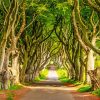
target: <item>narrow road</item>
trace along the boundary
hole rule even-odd
[[[76,87],[68,85],[63,84],[58,80],[58,76],[55,70],[50,70],[48,74],[47,80],[43,81],[42,81],[38,83],[33,84],[30,88],[30,91],[25,94],[18,99],[16,100],[100,100],[100,98],[99,98],[95,96],[89,94],[91,93],[79,93],[75,91],[77,90]]]
[[[53,80],[57,81],[58,80],[58,76],[56,71],[54,70],[50,70],[48,74],[48,75],[47,79],[49,80]]]
[[[30,92],[28,92],[25,96],[24,94],[24,98],[23,96],[20,100],[74,100],[73,96],[66,90],[64,88],[60,87],[55,87],[47,86],[41,87],[37,86],[39,87],[33,87]]]
[[[19,98],[21,99],[14,99],[17,100],[100,100],[100,98],[90,94],[91,93],[80,93],[75,91],[77,90],[76,87],[70,86],[63,86],[65,85],[61,86],[57,86],[59,85],[54,86],[50,86],[46,85],[42,86],[36,85],[38,86],[34,86],[30,87],[30,88],[29,92],[26,93],[20,97]]]
[[[35,87],[34,84],[32,88],[31,86],[31,91],[29,92],[25,95],[19,100],[74,100],[74,99],[70,93],[66,90],[64,86],[62,86],[62,83],[58,80],[58,76],[55,70],[53,69],[54,70],[51,69],[48,74],[47,80],[45,80],[41,82],[35,84]]]

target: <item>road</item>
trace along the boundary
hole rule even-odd
[[[50,70],[48,74],[48,75],[47,79],[52,81],[53,80],[57,81],[58,80],[58,76],[56,71],[54,70]]]
[[[61,87],[55,87],[47,86],[41,87],[37,86],[39,87],[33,87],[30,92],[28,92],[25,96],[24,94],[24,98],[23,96],[20,100],[74,100],[74,99],[70,93],[68,91]]]
[[[57,74],[55,70],[50,70],[48,76],[47,80],[34,84],[30,87],[30,91],[25,94],[18,99],[16,100],[100,100],[100,98],[98,98],[95,96],[91,95],[88,93],[80,93],[76,92],[77,89],[75,87],[62,84],[58,79],[58,78]]]
[[[25,95],[19,100],[74,100],[74,99],[70,93],[66,90],[64,86],[62,86],[62,85],[58,79],[58,76],[55,70],[50,70],[48,74],[47,80],[40,82],[37,84],[36,83],[36,87],[34,84],[32,88],[31,86],[31,91],[29,92]]]

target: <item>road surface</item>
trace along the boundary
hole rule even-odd
[[[78,90],[72,86],[68,86],[67,84],[67,86],[63,84],[58,80],[58,76],[55,70],[50,70],[48,74],[47,80],[37,83],[32,85],[30,91],[25,94],[23,95],[25,96],[20,97],[20,99],[18,100],[100,100],[100,98],[98,98],[95,96],[91,95],[88,93],[79,93],[74,91]]]
[[[23,96],[20,100],[74,100],[73,96],[66,90],[65,91],[64,87],[55,87],[47,86],[41,87],[37,86],[39,87],[32,87],[31,91],[29,92],[25,95],[24,94],[24,98]]]
[[[34,84],[32,88],[31,86],[31,91],[29,92],[20,99],[21,100],[74,100],[74,99],[70,93],[66,90],[65,91],[65,87],[61,85],[63,84],[59,82],[61,81],[58,80],[58,76],[55,70],[50,70],[48,74],[47,80],[43,81],[40,82],[35,84],[35,86]]]
[[[50,70],[48,74],[47,79],[52,81],[53,80],[57,81],[58,80],[58,76],[56,71],[54,70]]]

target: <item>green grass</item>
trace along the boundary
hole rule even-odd
[[[100,97],[100,88],[98,89],[93,91],[92,94],[96,95]]]
[[[82,84],[82,83],[75,80],[70,79],[66,78],[60,78],[60,81],[63,83],[70,83],[75,85],[76,86]]]
[[[64,83],[67,82],[68,82],[69,79],[67,78],[60,78],[59,80]]]
[[[85,86],[84,86],[78,89],[77,91],[82,93],[83,92],[88,92],[92,91],[92,86],[87,85]]]
[[[37,77],[32,81],[35,82],[33,81],[37,82],[41,81],[40,77],[39,76]]]
[[[76,85],[74,86],[79,85],[81,84],[82,83],[68,78],[67,75],[68,77],[67,72],[65,69],[58,69],[57,72],[59,79],[62,83],[70,83]]]
[[[18,90],[22,88],[24,86],[18,85],[14,85],[10,86],[7,90]],[[0,94],[2,91],[2,89],[0,89]]]
[[[10,90],[18,90],[22,88],[22,86],[20,85],[15,85],[11,86],[7,89]]]
[[[87,85],[85,86],[84,86],[78,89],[77,91],[82,93],[85,92],[90,92],[95,95],[100,97],[100,88],[96,90],[92,91],[92,86]]]

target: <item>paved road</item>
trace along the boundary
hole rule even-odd
[[[47,80],[37,83],[33,84],[32,88],[31,86],[31,91],[29,92],[20,99],[21,100],[74,100],[74,99],[70,93],[66,89],[58,79],[58,76],[55,70],[50,70],[48,74]]]
[[[49,86],[61,86],[63,84],[58,80],[58,76],[57,73],[54,69],[52,70],[53,69],[49,70],[49,72],[46,80],[43,80],[39,82],[35,82],[33,85],[38,86],[36,85],[41,86],[47,85],[46,86],[48,85]]]
[[[76,87],[72,87],[74,86],[70,84],[69,85],[63,84],[59,81],[57,77],[58,77],[55,71],[50,71],[52,72],[49,72],[47,80],[37,83],[33,84],[30,88],[30,91],[25,94],[18,99],[19,100],[100,100],[100,98],[98,98],[95,96],[91,95],[88,93],[82,93],[74,92],[78,89]]]
[[[74,100],[74,99],[70,93],[69,94],[68,90],[65,90],[65,87],[55,87],[49,86],[41,87],[37,86],[39,87],[32,87],[30,92],[29,92],[20,99],[21,100]]]
[[[48,75],[47,79],[49,80],[53,80],[57,81],[58,80],[58,76],[56,71],[54,70],[50,70],[48,74]]]

